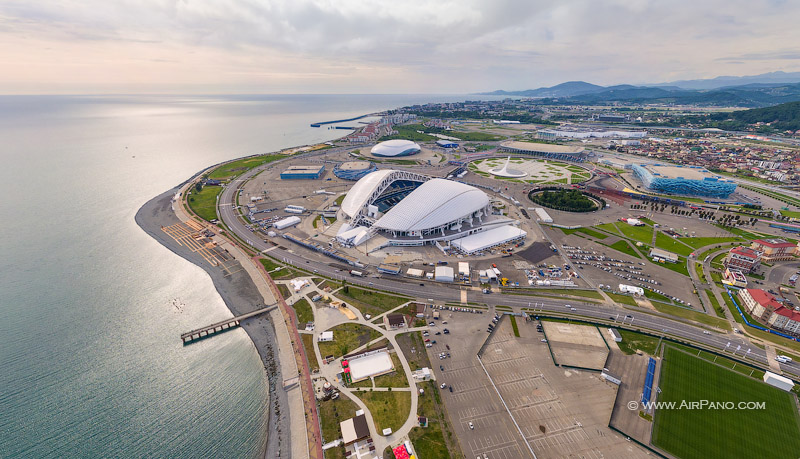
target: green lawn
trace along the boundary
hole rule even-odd
[[[694,248],[698,248],[710,245],[717,244],[721,244],[739,241],[742,241],[742,239],[738,237],[691,237],[687,238],[679,238],[678,240]]]
[[[626,304],[632,306],[638,306],[634,298],[630,295],[621,294],[609,292],[606,294],[613,300],[618,303]]]
[[[621,235],[621,234],[618,230],[616,225],[612,222],[610,223],[606,223],[594,226],[594,228],[600,229],[615,235]]]
[[[313,346],[313,335],[309,334],[301,334],[301,339],[304,347],[310,370],[312,371],[319,368],[319,364],[314,351]]]
[[[354,416],[356,411],[359,409],[355,402],[344,396],[341,396],[335,400],[321,401],[318,405],[318,412],[323,440],[326,443],[341,438],[340,423]],[[345,451],[343,446],[338,446],[325,451],[325,459],[339,459],[345,457]]]
[[[780,210],[781,215],[786,216],[792,218],[800,218],[800,212],[796,211]]]
[[[457,454],[459,449],[454,436],[450,428],[441,398],[441,391],[433,380],[417,385],[424,389],[424,393],[419,395],[417,416],[425,416],[428,420],[428,428],[414,427],[409,434],[410,439],[420,457],[427,459],[448,459],[452,457],[462,457]]]
[[[695,262],[694,265],[695,271],[697,276],[700,281],[700,282],[705,283],[707,282],[703,269],[702,264],[700,263]]]
[[[313,312],[312,307],[305,298],[303,298],[294,303],[292,306],[294,309],[297,317],[298,323],[314,322],[314,316]]]
[[[608,247],[637,258],[642,258],[631,246],[626,239],[620,239],[620,240],[608,246]]]
[[[519,331],[517,323],[516,318],[515,316],[510,316],[510,321],[512,326],[513,332],[515,337],[520,337]]]
[[[668,262],[662,263],[653,263],[657,266],[660,266],[666,268],[684,275],[684,276],[688,277],[690,276],[686,266],[686,258],[680,257],[677,263],[672,263]]]
[[[392,353],[391,356],[395,370],[396,372],[385,375],[379,376],[375,378],[375,387],[391,387],[396,388],[409,386],[407,378],[400,361],[396,353]]]
[[[411,404],[411,397],[409,391],[359,391],[354,393],[366,404],[372,415],[379,432],[388,427],[395,431],[401,427],[407,419],[409,415]]]
[[[345,293],[343,289],[337,292],[336,296],[360,310],[364,314],[370,314],[375,316],[395,308],[409,301],[409,298],[396,296],[379,292],[357,288],[350,286]]]
[[[648,245],[652,244],[653,227],[647,225],[641,226],[633,226],[623,222],[618,222],[616,225],[619,230],[627,237],[635,241],[638,241]]]
[[[800,417],[792,395],[754,379],[731,371],[668,346],[662,365],[659,386],[662,391],[658,397],[658,402],[672,402],[679,406],[683,402],[706,400],[717,402],[763,402],[766,408],[745,410],[733,409],[656,409],[653,431],[653,444],[682,459],[708,459],[742,457],[762,457],[796,459],[800,450]]]
[[[262,155],[253,157],[243,158],[220,166],[209,173],[207,178],[216,179],[225,179],[237,176],[253,168],[263,164],[287,157],[286,155],[275,154],[273,155]]]
[[[658,293],[648,289],[644,289],[644,293],[647,298],[668,303],[672,303],[671,299],[665,295]]]
[[[653,302],[654,307],[660,312],[671,315],[695,321],[704,324],[730,330],[730,325],[728,321],[707,314],[682,307]]]
[[[604,233],[594,230],[590,228],[582,227],[577,228],[573,228],[569,229],[565,228],[560,229],[566,234],[572,234],[578,232],[594,237],[598,239],[604,239],[608,237],[608,235]]]
[[[716,297],[710,289],[706,289],[707,296],[712,305],[717,316],[721,318],[726,318],[724,311],[720,305]]]
[[[677,239],[671,237],[661,232],[659,232],[656,237],[656,246],[661,249],[681,255],[686,256],[694,252],[694,248],[688,246],[682,243]]]
[[[629,355],[633,354],[638,350],[651,355],[655,355],[657,346],[660,338],[622,329],[617,329],[622,339],[618,346],[622,352]]]
[[[219,186],[205,186],[199,193],[193,187],[187,197],[188,204],[191,210],[197,214],[201,218],[207,221],[217,219],[216,207],[217,197],[221,192],[223,188]]]
[[[381,335],[376,331],[364,325],[353,323],[344,323],[329,329],[334,332],[334,337],[333,341],[317,343],[322,357],[333,355],[337,358],[346,354],[365,344],[378,338]]]

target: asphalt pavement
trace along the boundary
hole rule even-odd
[[[485,303],[490,306],[503,305],[518,308],[534,307],[543,314],[553,312],[590,319],[595,319],[627,328],[643,328],[657,334],[662,333],[669,336],[701,343],[723,353],[734,354],[740,358],[746,356],[768,368],[768,362],[765,350],[751,345],[739,335],[713,332],[660,315],[641,312],[633,312],[624,308],[549,298],[538,298],[534,296],[510,295],[497,293],[487,294],[470,290],[468,294],[468,302]],[[225,187],[218,200],[218,212],[223,223],[241,239],[249,242],[254,249],[260,252],[268,251],[270,256],[288,263],[336,280],[346,279],[351,284],[405,295],[420,299],[431,299],[437,302],[459,303],[461,299],[460,287],[436,283],[426,280],[423,284],[404,282],[387,278],[358,277],[302,254],[308,249],[297,246],[285,250],[264,241],[260,236],[249,230],[238,216],[234,208],[236,194],[242,183],[261,172],[268,165],[264,165],[244,173]],[[800,379],[800,361],[781,365],[781,369]],[[574,311],[567,309],[566,304],[571,304]]]

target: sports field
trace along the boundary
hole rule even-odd
[[[800,417],[792,394],[767,385],[758,380],[735,372],[698,358],[672,347],[667,346],[660,376],[658,402],[675,402],[677,408],[684,399],[688,402],[706,400],[716,402],[764,402],[766,409],[712,409],[708,407],[701,409],[656,409],[652,441],[654,445],[682,459],[700,458],[704,459],[750,457],[797,459],[800,451]]]

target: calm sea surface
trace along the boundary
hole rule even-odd
[[[265,439],[267,392],[264,371],[253,345],[239,329],[183,348],[179,333],[231,316],[205,272],[171,253],[142,232],[134,222],[134,214],[143,203],[209,165],[231,158],[333,139],[348,131],[309,128],[309,123],[346,117],[414,103],[464,100],[465,96],[154,96],[72,97],[40,96],[0,97],[0,260],[0,457],[256,457]]]

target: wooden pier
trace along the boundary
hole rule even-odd
[[[277,305],[272,305],[261,309],[225,320],[185,333],[181,334],[181,339],[185,345],[197,340],[202,339],[221,332],[226,331],[239,326],[243,320],[268,312],[274,309]]]

